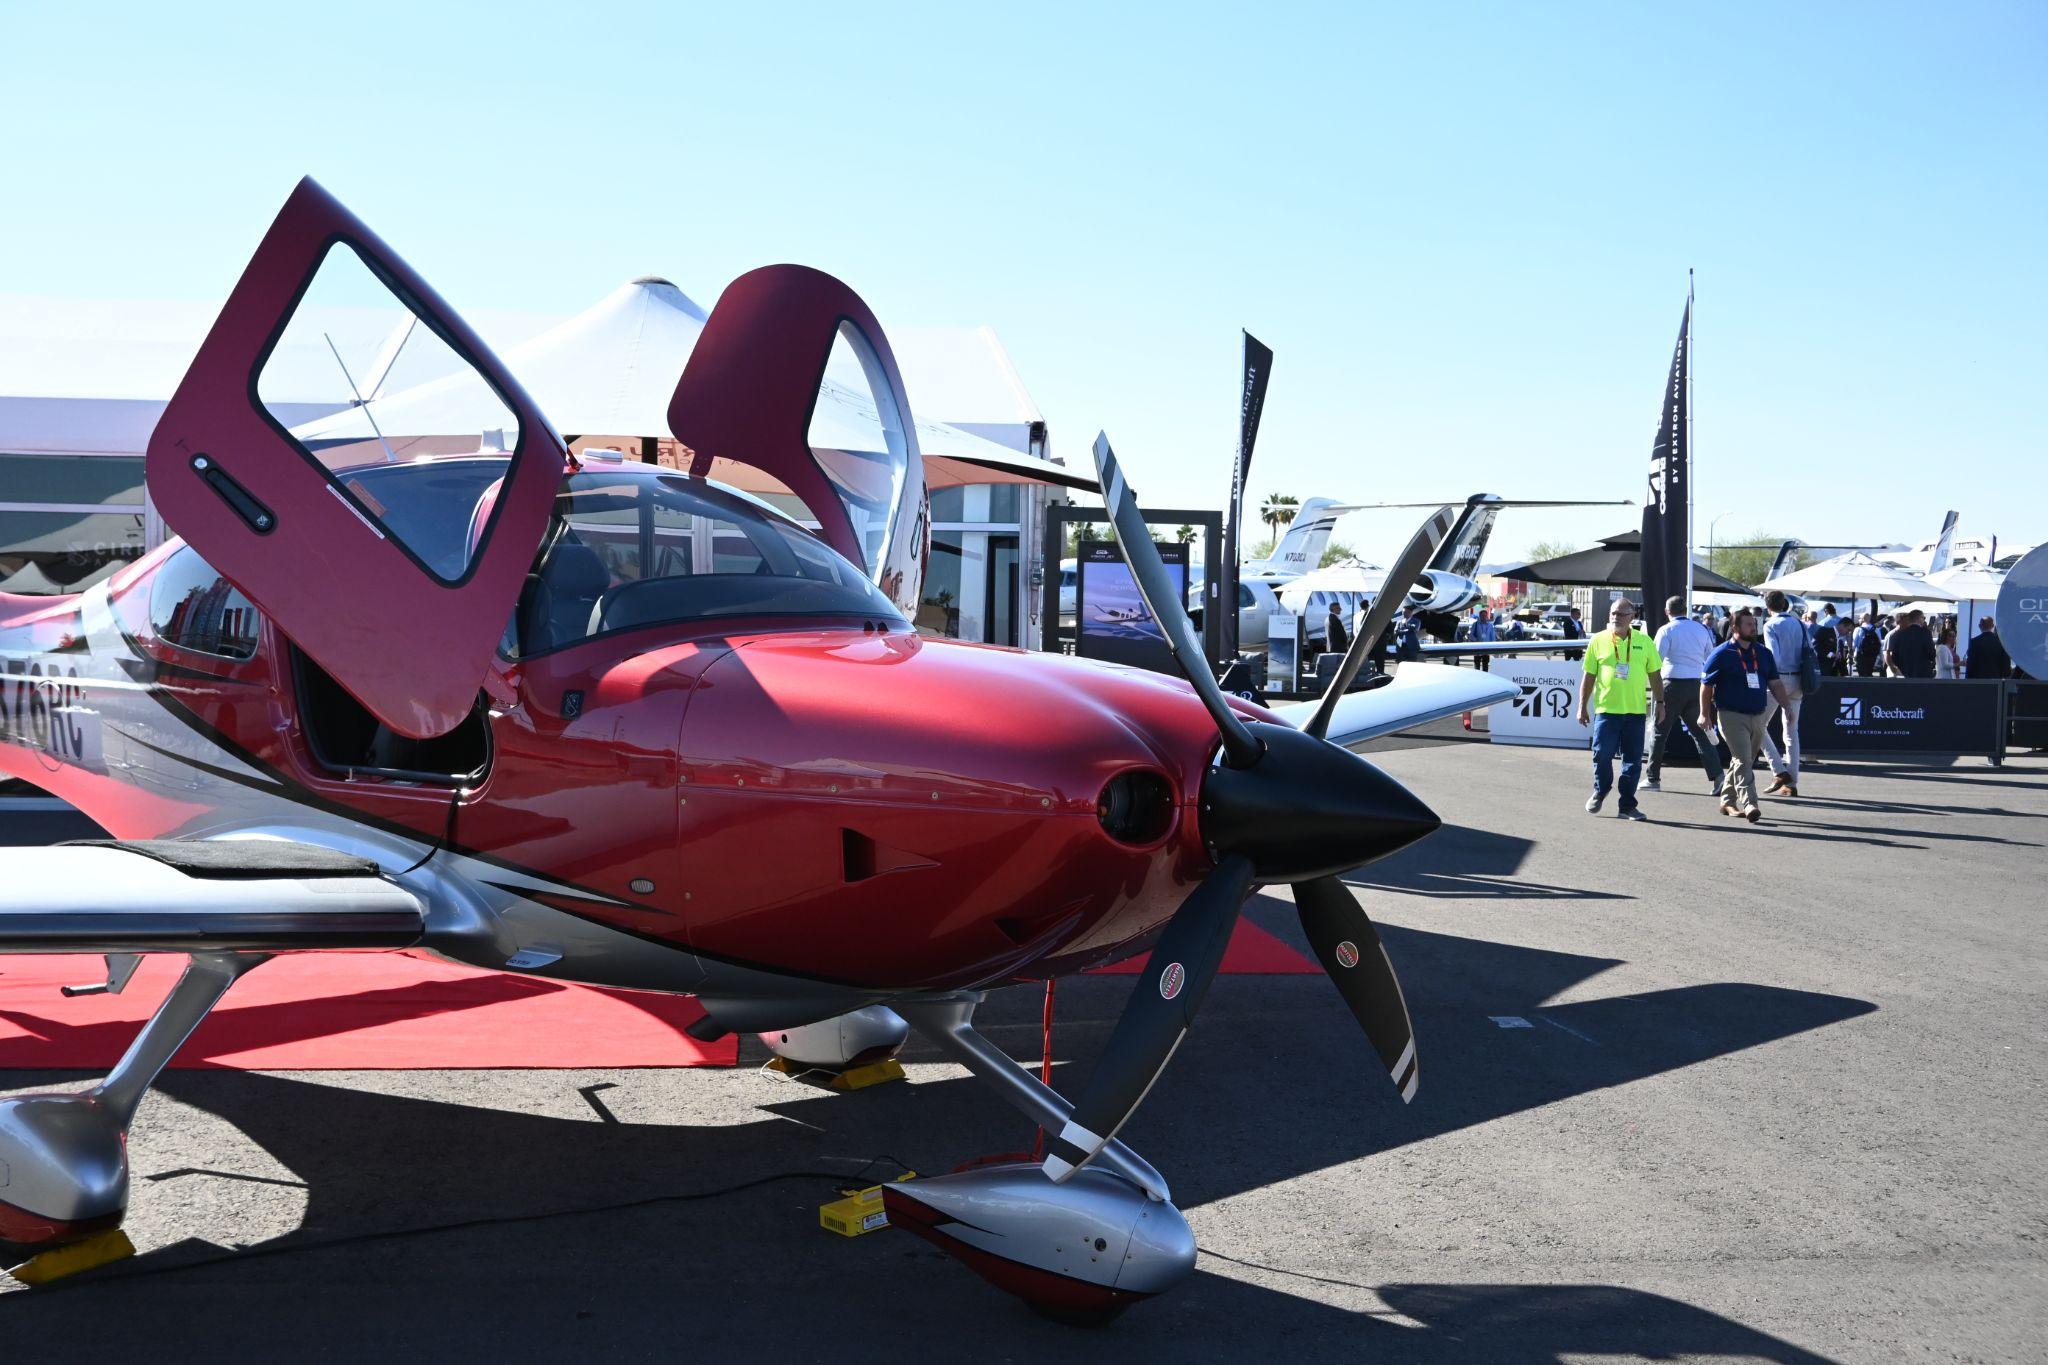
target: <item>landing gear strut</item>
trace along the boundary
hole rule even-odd
[[[193,953],[181,979],[102,1084],[82,1093],[42,1093],[0,1098],[0,1265],[15,1267],[18,1278],[30,1279],[21,1263],[38,1261],[46,1254],[101,1238],[103,1254],[69,1261],[69,1269],[83,1269],[133,1252],[118,1229],[126,1211],[129,1187],[126,1134],[140,1101],[165,1065],[234,982],[268,957],[258,953]],[[119,990],[133,969],[114,962],[106,989]]]

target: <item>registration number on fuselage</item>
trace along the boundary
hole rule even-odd
[[[60,762],[100,771],[104,764],[98,713],[89,705],[86,689],[76,682],[77,669],[62,670],[35,660],[9,659],[0,666],[0,743],[12,743],[39,751]]]

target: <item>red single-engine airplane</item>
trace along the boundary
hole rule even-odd
[[[159,1070],[240,975],[282,951],[415,949],[495,970],[700,998],[705,1036],[753,1030],[785,1057],[830,1066],[892,1052],[913,1027],[1052,1134],[1046,1159],[889,1186],[890,1217],[1044,1310],[1098,1318],[1170,1286],[1193,1268],[1194,1242],[1159,1173],[1115,1137],[1180,1043],[1252,888],[1290,883],[1310,941],[1405,1098],[1419,1075],[1405,1003],[1370,920],[1336,875],[1409,844],[1438,824],[1422,802],[1344,746],[1506,698],[1513,685],[1441,665],[1405,665],[1387,686],[1349,691],[1386,618],[1367,621],[1324,700],[1271,712],[1222,695],[1105,439],[1095,447],[1103,491],[1136,580],[1189,682],[1062,657],[920,637],[910,626],[927,552],[925,484],[907,399],[884,332],[862,300],[830,276],[791,265],[754,271],[729,286],[679,380],[668,419],[690,469],[576,457],[480,340],[390,249],[312,181],[301,183],[268,231],[152,435],[145,475],[175,539],[87,592],[48,600],[0,596],[0,766],[76,804],[117,838],[98,844],[8,851],[0,894],[0,952],[104,952],[117,991],[142,953],[185,954],[187,971],[105,1082],[89,1091],[0,1099],[0,1241],[11,1262],[112,1233],[126,1213],[128,1124]],[[377,383],[359,383],[304,301],[394,296],[464,372],[489,384],[507,419],[477,451],[400,460],[375,420]],[[1151,957],[1078,1104],[1042,1085],[972,1028],[987,989],[1078,971],[1150,949]],[[364,424],[362,440],[315,446],[293,434],[269,366],[279,349],[322,340],[334,351]],[[801,499],[816,531],[712,477],[743,471]],[[1392,576],[1411,583],[1451,524],[1444,508],[1415,536]]]

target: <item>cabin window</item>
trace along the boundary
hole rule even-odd
[[[176,551],[160,565],[152,578],[150,593],[150,621],[159,641],[190,651],[228,659],[245,660],[255,656],[261,621],[259,613],[246,597],[193,550],[187,546]]]
[[[587,473],[574,476],[558,499],[545,550],[522,600],[519,631],[524,654],[540,654],[601,635],[658,624],[720,618],[815,616],[852,617],[908,628],[895,608],[859,569],[810,534],[768,509],[727,491],[679,474],[656,476]]]

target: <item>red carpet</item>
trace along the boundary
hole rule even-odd
[[[283,956],[259,967],[237,983],[172,1061],[173,1068],[276,1070],[554,1068],[730,1066],[737,1060],[737,1039],[702,1045],[681,1031],[703,1012],[692,998],[600,989],[476,969],[398,953],[308,953]],[[178,977],[182,958],[147,956],[125,993],[65,999],[58,987],[104,979],[99,956],[0,956],[0,1069],[104,1069],[115,1062]]]
[[[1319,964],[1247,919],[1239,919],[1220,966],[1220,974],[1319,974],[1322,970]],[[1095,970],[1101,974],[1138,974],[1149,959],[1149,955],[1141,955]]]

